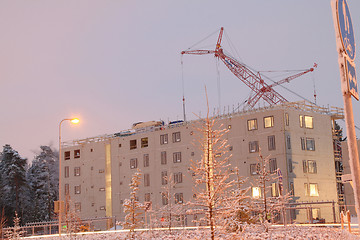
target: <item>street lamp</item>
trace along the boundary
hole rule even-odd
[[[76,118],[71,118],[73,119],[64,119],[60,121],[59,126],[59,199],[58,203],[59,203],[58,207],[59,211],[59,221],[58,226],[59,236],[61,236],[61,231],[62,213],[62,200],[61,202],[62,196],[62,185],[61,180],[62,172],[62,168],[61,164],[62,160],[61,139],[61,126],[63,122],[68,121],[69,121],[74,124],[78,124],[80,121],[80,120]]]

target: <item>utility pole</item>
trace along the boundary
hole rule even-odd
[[[355,66],[354,59],[355,61],[355,39],[349,9],[346,0],[332,0],[331,3],[335,31],[338,56],[338,60],[340,72],[341,87],[343,96],[347,139],[349,153],[351,174],[352,178],[355,203],[355,208],[357,213],[358,223],[360,228],[360,167],[355,128],[351,95],[357,100],[359,100],[356,77]]]

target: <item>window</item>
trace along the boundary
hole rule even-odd
[[[268,136],[268,148],[269,152],[271,150],[275,150],[276,148],[275,139],[275,135],[270,135],[272,136]]]
[[[80,202],[76,202],[75,205],[75,212],[77,213],[81,212],[81,203]]]
[[[288,159],[288,169],[289,173],[292,173],[293,171],[292,159]]]
[[[98,191],[105,191],[105,188],[103,187],[98,189],[100,190]]]
[[[272,183],[271,186],[271,196],[274,197],[278,197],[279,195],[279,187],[277,183]]]
[[[174,183],[182,183],[182,178],[183,176],[181,172],[177,172],[179,173],[174,173]]]
[[[258,152],[259,150],[258,141],[252,141],[250,142],[249,143],[249,152],[251,153]]]
[[[65,184],[65,195],[69,195],[70,191],[69,190],[69,184]]]
[[[150,174],[144,174],[144,185],[145,187],[150,186]]]
[[[308,173],[317,173],[317,170],[316,161],[312,160],[308,160],[307,162],[308,168]]]
[[[162,205],[168,205],[168,194],[166,193],[162,193]]]
[[[99,172],[100,173],[104,173],[106,171],[103,169],[99,169],[98,173]]]
[[[68,178],[69,176],[69,166],[65,166],[65,173],[64,171],[65,175],[65,178]]]
[[[260,187],[252,187],[251,191],[252,189],[252,197],[255,198],[256,198],[256,199],[261,197],[261,191]]]
[[[162,185],[166,185],[168,183],[167,172],[168,171],[162,171],[161,173],[161,177]]]
[[[141,148],[148,147],[148,137],[144,137],[146,138],[141,138]]]
[[[318,208],[312,208],[312,218],[315,219],[320,219],[320,209]]]
[[[309,116],[304,116],[305,128],[309,128],[312,129],[313,127],[313,117]]]
[[[76,186],[74,187],[75,193],[76,194],[80,194],[81,192],[81,185]]]
[[[312,160],[303,160],[303,172],[306,173],[313,173],[313,174],[317,173],[317,170],[316,161]]]
[[[287,135],[286,139],[287,143],[287,149],[291,149],[291,140],[290,135]]]
[[[310,184],[305,183],[304,185],[305,189],[305,195],[308,196],[319,196],[318,185],[317,183],[308,183]]]
[[[168,134],[162,134],[164,135],[160,135],[160,143],[161,145],[169,143],[168,142]]]
[[[143,158],[144,167],[149,167],[149,154],[145,154],[144,153]]]
[[[164,152],[161,152],[161,164],[163,165],[167,164],[167,158],[166,151],[162,151]]]
[[[303,128],[304,124],[304,119],[303,115],[299,115],[300,128]]]
[[[294,183],[292,182],[289,183],[290,191],[290,195],[294,196]]]
[[[137,168],[137,164],[138,166],[137,162],[137,158],[132,158],[134,159],[130,159],[130,169],[133,169]]]
[[[173,161],[174,163],[178,163],[181,162],[181,152],[176,152],[174,153],[173,154]]]
[[[247,121],[248,131],[256,130],[258,128],[257,125],[257,119],[251,119]]]
[[[301,137],[301,149],[304,150],[306,149],[305,138],[303,137]]]
[[[175,193],[175,204],[179,204],[183,203],[183,193]]]
[[[267,116],[269,117],[264,117],[264,128],[270,128],[274,126],[274,117],[272,116]]]
[[[74,170],[74,176],[80,176],[80,167],[75,167]]]
[[[277,163],[276,158],[271,158],[270,160],[269,158],[269,163],[270,173],[275,173],[277,170]]]
[[[181,140],[180,132],[174,132],[172,135],[173,140],[174,144],[176,142],[180,142]]]
[[[315,139],[313,138],[306,138],[306,150],[313,151],[315,151]]]
[[[151,198],[149,197],[151,196],[150,193],[145,193],[144,198],[145,203],[146,202],[150,202]]]
[[[286,126],[289,126],[289,114],[287,113],[285,113],[285,122]]]
[[[260,170],[260,164],[258,163],[256,164],[250,164],[250,174],[253,175],[258,175]]]
[[[105,206],[101,206],[100,205],[99,210],[105,210]]]
[[[137,147],[137,140],[136,139],[134,140],[130,140],[130,150],[136,149]]]
[[[64,154],[64,158],[65,160],[69,160],[70,158],[70,151],[65,151]]]
[[[80,149],[76,149],[78,150],[74,150],[74,158],[80,158]]]

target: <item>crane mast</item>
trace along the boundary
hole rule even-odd
[[[220,31],[218,39],[215,50],[196,50],[182,51],[181,54],[201,55],[212,54],[223,62],[229,70],[255,93],[247,102],[250,108],[253,108],[256,104],[261,98],[269,104],[270,106],[283,103],[288,102],[283,96],[273,89],[273,86],[276,86],[285,82],[288,82],[294,79],[314,70],[314,68],[311,68],[305,71],[289,77],[282,80],[271,85],[266,84],[259,73],[255,73],[243,64],[238,61],[232,57],[225,54],[221,45],[223,33],[224,28],[222,27]],[[316,67],[316,64],[313,66]]]

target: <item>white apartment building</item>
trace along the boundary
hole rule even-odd
[[[166,183],[164,176],[172,176],[176,183],[173,189],[175,197],[170,200],[174,204],[181,204],[192,200],[193,196],[192,174],[190,170],[191,161],[201,160],[201,150],[194,145],[195,121],[179,122],[163,125],[158,122],[149,122],[135,125],[133,129],[114,134],[73,141],[63,144],[62,164],[63,168],[63,196],[68,196],[74,204],[76,210],[82,219],[93,218],[111,217],[119,221],[124,221],[123,201],[130,196],[129,184],[134,173],[138,167],[142,174],[142,181],[139,192],[139,202],[151,202],[153,212],[168,203],[162,196],[163,188]],[[291,192],[296,210],[292,210],[291,217],[292,221],[305,222],[309,220],[309,213],[314,218],[321,218],[328,222],[334,222],[334,214],[338,215],[338,208],[327,204],[316,204],[318,202],[338,202],[333,141],[333,120],[343,117],[341,109],[333,108],[323,108],[302,102],[296,102],[276,106],[226,114],[216,117],[228,131],[226,135],[229,146],[231,168],[238,168],[241,176],[247,177],[246,186],[257,187],[253,185],[256,174],[256,166],[260,148],[263,156],[270,156],[270,171],[282,170],[284,192]],[[183,225],[193,225],[192,219],[197,216],[186,216],[181,219]],[[308,201],[315,204],[307,205]],[[101,229],[106,226],[96,226]]]

